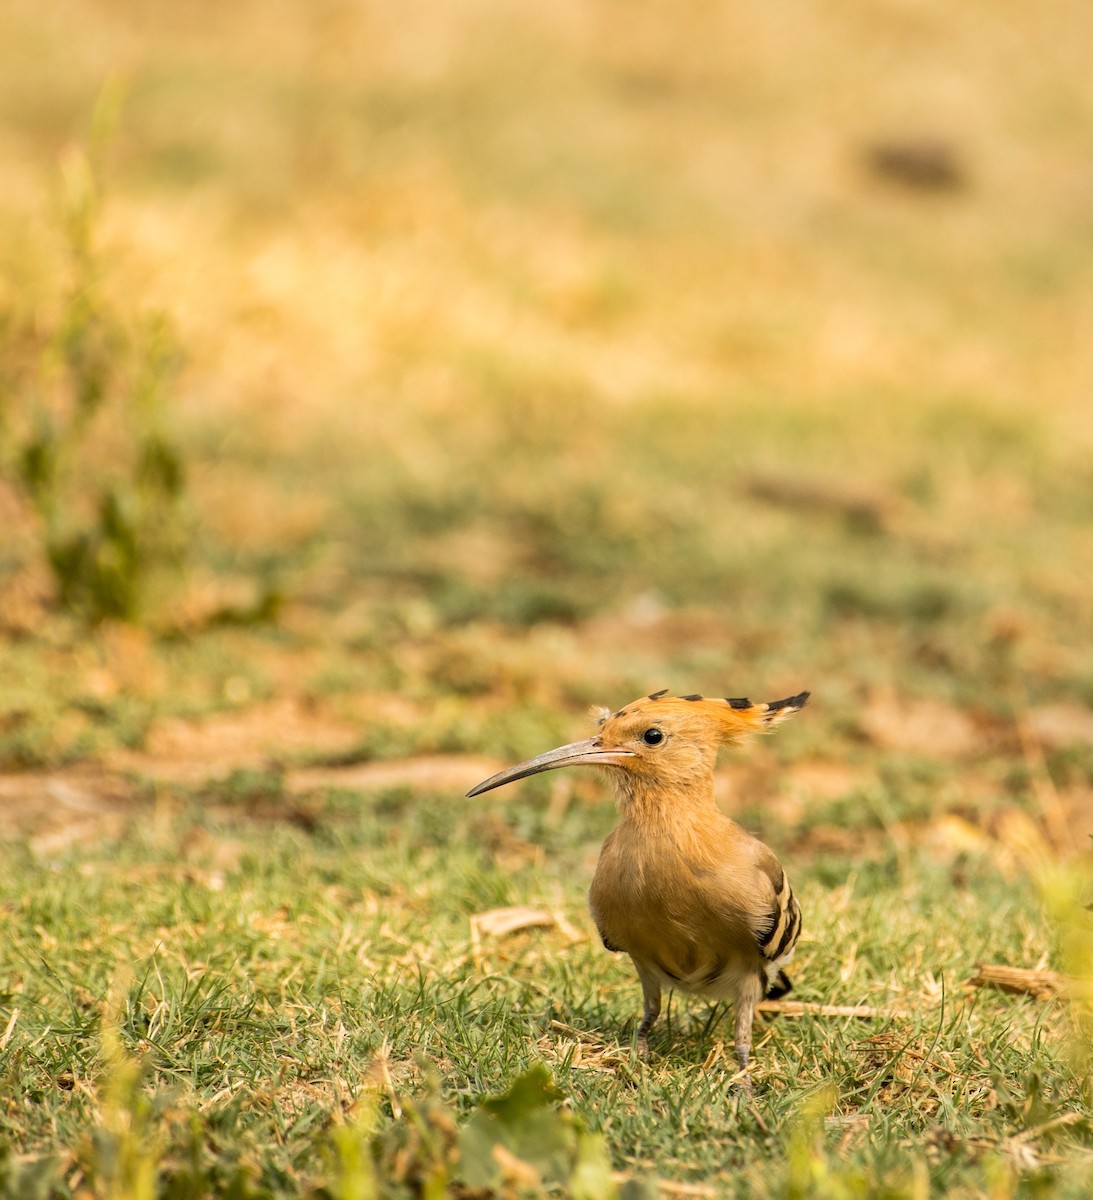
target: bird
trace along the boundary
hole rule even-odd
[[[469,791],[468,798],[538,773],[568,766],[589,765],[607,768],[616,794],[619,823],[604,841],[589,892],[590,911],[606,950],[629,955],[642,988],[644,1008],[636,1039],[638,1054],[649,1057],[649,1033],[661,1013],[662,988],[673,989],[735,1004],[734,1038],[742,1088],[751,1092],[749,1065],[754,1014],[759,1000],[783,997],[793,987],[785,971],[801,932],[801,908],[774,852],[717,808],[712,777],[719,748],[757,732],[769,732],[807,704],[807,690],[778,701],[753,703],[748,698],[708,698],[701,695],[669,696],[666,688],[638,699],[617,710],[595,709],[598,733],[500,771]]]

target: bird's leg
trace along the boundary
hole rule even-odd
[[[735,1031],[735,1042],[736,1054],[741,1071],[746,1071],[750,1058],[751,1036],[754,1006],[750,1001],[738,1000],[736,1008]],[[745,1074],[740,1082],[745,1090],[750,1092],[751,1084],[749,1076]]]
[[[654,994],[646,992],[643,1018],[637,1032],[637,1046],[639,1055],[643,1058],[648,1058],[649,1052],[648,1033],[660,1014],[660,998],[658,989]]]
[[[637,1032],[637,1053],[644,1059],[649,1057],[648,1034],[661,1012],[661,989],[658,979],[635,962],[643,990],[644,1008],[643,1018]]]
[[[735,1025],[734,1033],[736,1053],[741,1072],[746,1072],[750,1059],[752,1029],[756,1004],[762,991],[757,981],[755,986],[749,986],[741,990],[736,1000]],[[750,1094],[752,1087],[750,1076],[745,1073],[740,1080],[743,1091]]]

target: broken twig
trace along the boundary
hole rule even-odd
[[[968,981],[971,987],[991,987],[1010,993],[1030,995],[1039,1000],[1047,1000],[1068,989],[1069,980],[1055,971],[1014,967],[1001,964],[990,964],[978,963],[975,975]]]
[[[796,1017],[813,1016],[851,1017],[865,1019],[908,1016],[904,1012],[863,1005],[835,1005],[789,1000],[761,1001],[757,1006],[757,1011]]]

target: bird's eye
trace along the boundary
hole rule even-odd
[[[664,734],[660,729],[653,727],[644,731],[642,738],[645,743],[649,745],[656,745],[660,743],[664,740]]]

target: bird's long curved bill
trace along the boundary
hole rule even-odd
[[[623,759],[634,757],[631,752],[617,748],[609,748],[602,746],[596,737],[560,747],[495,774],[476,786],[467,793],[467,797],[473,797],[508,783],[542,772],[562,767],[577,765],[596,765],[603,766],[620,765]]]

